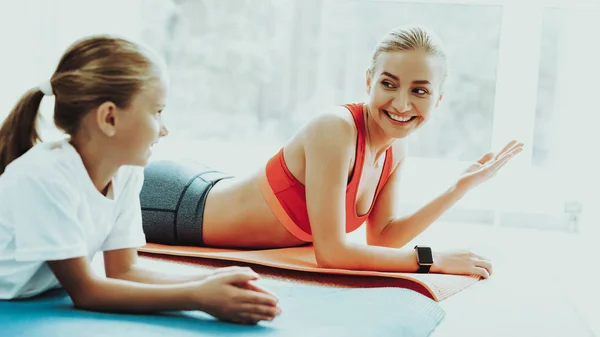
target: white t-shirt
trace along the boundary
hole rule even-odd
[[[85,256],[92,260],[96,252],[126,248],[134,248],[146,245],[142,225],[139,195],[143,182],[143,167],[123,166],[112,179],[112,199],[103,196],[94,186],[77,151],[67,140],[53,142],[39,143],[22,156],[11,163],[0,177],[0,299],[6,299],[30,297],[60,285],[45,261],[66,259]]]

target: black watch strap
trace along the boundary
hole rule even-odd
[[[433,262],[434,264],[432,251],[430,247],[426,246],[420,246],[418,245],[414,247],[416,252],[417,262],[419,266],[417,273],[429,273]]]
[[[420,265],[418,271],[417,269],[417,273],[429,273],[431,266],[429,265]]]

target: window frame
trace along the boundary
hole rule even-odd
[[[569,197],[562,194],[560,188],[554,193],[542,187],[550,180],[560,181],[560,170],[542,169],[532,166],[532,147],[534,136],[537,99],[540,48],[543,10],[550,7],[565,9],[600,9],[600,3],[590,0],[539,0],[529,3],[518,0],[412,0],[410,3],[479,5],[484,6],[502,6],[502,13],[494,111],[490,150],[497,150],[514,137],[526,143],[526,151],[504,168],[499,175],[460,201],[458,208],[477,210],[485,209],[501,212],[532,212],[562,215],[565,203]],[[140,10],[145,4],[144,0],[128,1],[126,8],[118,0],[111,0],[101,6],[107,14],[113,15],[113,9],[120,6],[119,20],[108,22],[99,18],[107,16],[100,15],[90,23],[88,17],[84,20],[87,26],[73,31],[72,26],[61,22],[61,15],[67,15],[66,8],[79,2],[72,0],[53,5],[41,2],[43,9],[39,11],[39,24],[38,49],[45,50],[48,54],[58,56],[65,46],[79,35],[103,31],[118,32],[137,41],[142,41],[141,30],[142,22]],[[408,200],[421,205],[453,182],[471,162],[440,160],[410,157],[410,167],[404,177],[411,195],[401,202],[406,205]],[[43,78],[49,74],[56,60],[44,58],[35,63],[35,70],[31,70],[27,78]],[[350,0],[325,0],[323,5],[333,9],[336,2]],[[385,0],[391,2],[405,2],[400,0]],[[589,222],[587,229],[592,227]]]
[[[504,213],[534,213],[565,218],[565,210],[568,202],[580,202],[579,197],[564,192],[565,188],[544,188],[551,182],[561,182],[561,168],[540,168],[532,165],[532,152],[535,130],[538,83],[544,10],[548,8],[571,9],[600,9],[600,3],[587,0],[542,0],[527,2],[516,0],[414,0],[410,3],[479,5],[484,6],[502,6],[502,11],[497,76],[490,151],[497,151],[512,138],[522,141],[525,145],[524,151],[508,165],[491,181],[487,182],[487,187],[479,186],[475,197],[464,197],[456,207],[475,211],[492,210],[498,216]],[[402,206],[407,207],[414,204],[416,198],[420,203],[426,202],[438,192],[442,192],[443,184],[451,184],[457,179],[461,169],[466,167],[472,162],[429,159],[410,157],[412,169],[407,170],[404,181],[417,181],[419,176],[438,177],[434,182],[420,180],[422,185],[408,183],[407,189],[411,192],[410,203],[406,200],[401,201]],[[577,231],[590,232],[591,223],[587,222],[578,225]],[[390,2],[404,2],[399,0],[386,0]]]

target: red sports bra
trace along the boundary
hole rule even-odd
[[[286,229],[299,239],[308,242],[312,242],[312,233],[307,210],[305,186],[296,179],[286,165],[282,147],[267,163],[264,176],[261,182],[261,190],[264,198],[275,215]],[[374,198],[368,212],[360,217],[357,213],[356,208],[357,191],[363,170],[366,144],[365,133],[366,133],[363,116],[363,103],[354,103],[343,105],[352,113],[357,129],[357,143],[353,173],[346,189],[346,233],[350,233],[360,227],[366,220],[373,208],[374,202],[391,174],[393,162],[391,147],[387,150],[382,171]]]

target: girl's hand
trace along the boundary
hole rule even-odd
[[[523,144],[514,140],[506,145],[499,153],[495,155],[491,152],[487,153],[469,167],[467,169],[459,179],[458,185],[465,191],[472,189],[482,183],[486,181],[495,175],[497,171],[523,150]]]
[[[489,277],[492,273],[492,266],[490,261],[485,258],[468,251],[455,251],[451,252],[446,252],[434,253],[434,263],[431,268],[431,272],[436,273],[452,274],[471,275],[475,275],[483,277],[485,279]]]
[[[199,282],[195,292],[193,295],[196,303],[198,303],[199,309],[221,320],[235,323],[246,324],[256,324],[261,321],[265,320],[270,321],[280,314],[281,310],[277,305],[278,299],[268,291],[255,285],[251,282],[258,279],[258,274],[252,271],[248,268],[231,268],[227,270],[218,271],[207,277],[203,281]]]
[[[204,278],[208,278],[208,277],[221,274],[234,272],[249,273],[255,273],[251,268],[247,267],[233,266],[228,267],[218,268],[208,273]],[[273,293],[264,288],[259,286],[253,282],[250,281],[245,283],[239,284],[240,287],[256,291],[261,292],[278,300],[277,296]]]

